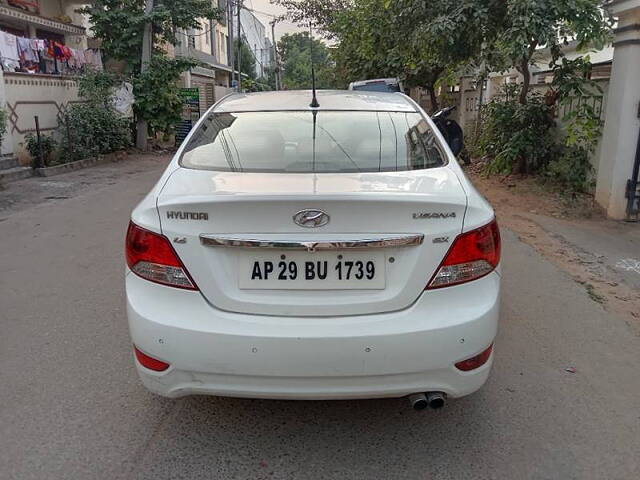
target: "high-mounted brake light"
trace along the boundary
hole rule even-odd
[[[499,229],[495,219],[486,225],[460,235],[456,238],[436,273],[428,285],[427,289],[439,288],[458,284],[477,279],[486,275],[495,269],[500,260],[501,243]]]
[[[142,228],[130,222],[126,238],[126,258],[129,268],[139,276],[150,281],[170,286],[186,289],[198,290],[167,238],[161,235]]]

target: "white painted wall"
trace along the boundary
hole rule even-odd
[[[616,219],[625,219],[627,201],[625,194],[627,180],[631,177],[640,127],[639,113],[640,97],[640,0],[621,0],[610,3],[610,10],[618,19],[618,26],[615,33],[613,62],[606,115],[596,187],[596,201],[606,212],[609,217]]]
[[[13,143],[13,138],[10,132],[10,123],[8,118],[8,114],[6,106],[6,90],[4,80],[4,73],[0,68],[0,108],[7,112],[7,131],[1,140],[1,149],[0,153],[3,155],[9,155],[13,154],[14,150]]]
[[[215,88],[215,100],[218,101],[225,96],[229,94],[234,92],[234,89],[227,87],[217,85],[213,88]]]
[[[606,45],[602,50],[596,50],[578,51],[576,48],[576,42],[571,42],[569,46],[563,48],[562,50],[565,56],[569,60],[574,60],[588,54],[591,64],[597,64],[612,61],[614,48],[611,44]],[[549,49],[541,49],[534,54],[535,70],[540,70],[542,71],[549,70],[549,64],[551,60],[551,54]]]
[[[41,131],[47,134],[51,134],[58,124],[58,116],[69,103],[79,102],[78,89],[78,82],[72,79],[49,75],[40,75],[4,72],[2,85],[0,92],[4,87],[5,108],[8,116],[7,129],[2,148],[3,153],[10,153],[9,149],[11,144],[14,152],[23,163],[28,163],[29,158],[24,148],[24,138],[26,134],[35,131],[35,123],[34,116],[38,114]]]

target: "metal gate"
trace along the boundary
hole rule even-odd
[[[626,190],[627,206],[627,219],[638,221],[640,218],[640,178],[639,180],[640,172],[640,130],[638,136],[638,141],[635,154],[635,158],[633,167],[632,176],[627,182]],[[640,106],[639,108],[639,117],[640,115]]]

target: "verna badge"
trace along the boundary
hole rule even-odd
[[[312,228],[321,227],[328,224],[330,220],[329,215],[324,212],[320,210],[312,209],[307,209],[299,211],[293,217],[294,222],[298,225],[305,228]]]
[[[456,212],[417,212],[413,214],[413,219],[439,219],[456,218]]]

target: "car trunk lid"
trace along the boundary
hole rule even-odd
[[[455,236],[460,233],[466,206],[466,196],[455,174],[447,167],[388,173],[284,174],[216,172],[178,168],[169,179],[160,194],[157,202],[163,232],[169,239],[206,299],[217,308],[234,312],[290,316],[330,316],[378,313],[405,308],[416,300],[442,260]],[[301,211],[321,212],[328,216],[328,223],[310,228],[295,223],[294,218]],[[314,276],[308,277],[308,262],[313,264]],[[347,268],[354,271],[346,278]]]

